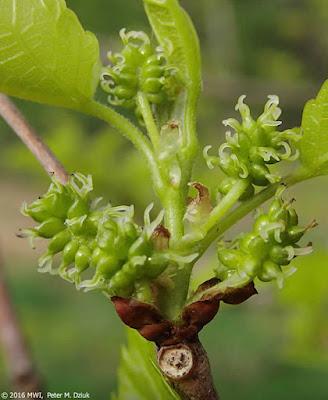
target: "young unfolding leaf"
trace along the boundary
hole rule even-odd
[[[322,87],[317,97],[309,101],[304,108],[302,123],[303,137],[300,143],[301,160],[303,165],[308,171],[311,176],[315,176],[328,174],[328,81],[326,81]]]
[[[201,64],[199,44],[196,32],[190,19],[177,0],[144,0],[145,7],[150,23],[158,41],[163,49],[166,56],[170,64],[178,69],[181,78],[185,85],[194,90],[198,93],[201,85]]]
[[[83,102],[92,98],[98,81],[100,65],[99,60],[99,48],[97,40],[93,34],[84,30],[74,13],[67,8],[64,0],[0,0],[0,91],[13,96],[44,103],[78,109]]]
[[[127,329],[128,340],[127,346],[122,349],[121,361],[118,373],[119,384],[118,389],[118,394],[113,396],[111,400],[143,399],[144,400],[177,400],[180,398],[169,386],[161,374],[155,363],[155,349],[153,344],[148,342],[132,329]]]

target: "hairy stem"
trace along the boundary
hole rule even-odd
[[[179,155],[182,173],[182,183],[185,187],[190,180],[194,163],[198,150],[198,141],[196,129],[196,116],[197,96],[189,93],[186,91],[181,93],[176,102],[172,117],[181,123],[181,129],[182,143]]]
[[[2,263],[0,259],[0,338],[10,373],[10,379],[13,385],[13,389],[22,392],[37,392],[41,391],[42,387],[40,379],[37,373],[18,321],[11,300],[9,291],[6,284],[2,268]]]
[[[141,92],[138,92],[137,99],[137,103],[138,105],[144,120],[145,125],[149,136],[154,147],[157,148],[159,143],[160,138],[160,134],[153,115],[149,102],[145,94]]]
[[[14,104],[7,96],[0,94],[0,114],[3,118],[16,134],[34,155],[45,170],[50,176],[55,175],[58,180],[63,184],[66,184],[68,180],[68,175],[64,168],[51,151],[45,144],[29,124],[23,115]]]
[[[221,200],[215,208],[211,212],[207,221],[200,228],[202,232],[206,233],[219,223],[225,215],[236,203],[242,195],[247,187],[249,183],[244,180],[239,180],[231,189]]]
[[[188,158],[190,158],[193,162],[198,150],[198,140],[196,130],[196,115],[197,103],[198,95],[188,93],[187,96],[185,105],[184,132],[183,139],[184,137],[184,146],[186,150]]]
[[[274,196],[277,190],[280,185],[285,185],[286,187],[290,187],[304,180],[311,178],[311,175],[306,170],[300,169],[290,175],[284,178],[281,183],[273,184],[260,192],[249,200],[244,202],[238,207],[223,218],[219,225],[215,225],[208,233],[204,239],[197,245],[197,250],[201,256],[214,240],[220,236],[231,227],[248,214]]]
[[[171,279],[172,287],[162,288],[159,293],[158,300],[160,308],[166,318],[172,321],[176,321],[181,314],[181,311],[185,305],[189,290],[189,285],[191,272],[192,268],[191,265],[184,265],[182,269],[177,269]]]
[[[170,241],[170,247],[175,247],[176,243],[181,239],[184,233],[183,216],[184,218],[185,208],[184,199],[180,189],[178,188],[168,187],[165,192],[161,198],[162,203],[165,210],[165,224],[169,231],[171,236]]]

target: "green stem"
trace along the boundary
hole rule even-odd
[[[184,268],[178,269],[174,271],[174,275],[171,280],[174,287],[170,287],[164,288],[160,291],[159,298],[159,304],[160,308],[167,318],[173,321],[177,320],[178,316],[180,316],[182,310],[186,302],[188,296],[189,288],[190,277],[192,268],[192,265],[185,265]]]
[[[288,187],[305,180],[311,178],[307,171],[302,169],[300,169],[283,179],[281,183],[273,184],[260,192],[249,200],[242,203],[239,207],[232,211],[226,217],[222,219],[219,225],[213,226],[204,239],[198,244],[197,249],[200,257],[203,254],[213,241],[215,240],[231,227],[253,210],[261,205],[273,196],[280,185],[283,184]]]
[[[133,143],[137,150],[139,150],[148,163],[152,176],[155,189],[157,193],[163,189],[163,182],[155,156],[149,141],[140,130],[127,119],[110,108],[95,101],[85,104],[83,111],[88,114],[103,120],[110,124],[111,126],[119,131]]]
[[[177,120],[180,124],[182,142],[179,152],[179,157],[182,173],[182,185],[183,189],[187,188],[187,185],[190,180],[192,169],[198,149],[198,142],[196,128],[196,116],[197,96],[185,90],[178,97],[175,102],[175,105],[171,117],[172,120]],[[185,195],[187,192],[185,189]]]
[[[182,193],[180,188],[167,187],[161,198],[162,203],[165,210],[165,224],[169,231],[171,235],[170,242],[170,247],[175,247],[176,245],[181,239],[184,233],[184,225],[183,221],[185,210],[185,204],[184,197]]]
[[[171,233],[171,243],[173,247],[180,241],[184,233],[184,226],[183,219],[185,212],[187,200],[188,186],[190,179],[193,165],[198,148],[198,144],[196,132],[196,121],[195,116],[196,100],[188,93],[182,93],[178,99],[172,117],[182,122],[182,143],[178,153],[178,157],[181,170],[181,181],[179,187],[174,188],[169,183],[161,199],[166,212],[166,220],[167,226]]]
[[[239,180],[231,189],[221,200],[218,204],[212,211],[209,216],[208,220],[200,227],[201,231],[205,233],[209,232],[212,228],[218,224],[225,215],[236,203],[242,195],[248,186],[249,183],[245,180]]]
[[[187,93],[187,98],[186,98],[184,114],[185,115],[184,124],[184,135],[183,139],[184,139],[183,147],[185,151],[187,158],[194,160],[198,150],[198,142],[196,130],[196,114],[195,112],[197,108],[197,96]]]
[[[142,114],[147,131],[152,143],[155,148],[155,150],[158,146],[160,138],[160,134],[153,115],[149,102],[146,96],[143,92],[138,92],[137,99],[137,104],[141,113]]]

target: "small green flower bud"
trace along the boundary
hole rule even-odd
[[[282,271],[281,267],[277,264],[271,261],[266,261],[263,265],[262,270],[259,272],[258,277],[261,281],[265,282],[269,282],[273,280],[276,280],[281,279],[282,275]]]
[[[276,198],[270,207],[268,215],[272,221],[282,221],[287,224],[288,222],[288,211],[285,204],[283,202],[280,198]]]
[[[97,239],[97,243],[100,248],[109,252],[114,251],[115,245],[115,240],[117,233],[116,231],[112,230],[102,230],[100,234],[98,235]]]
[[[95,248],[92,253],[90,261],[90,264],[92,267],[96,267],[99,262],[101,258],[106,256],[106,253],[99,247],[95,247]]]
[[[52,216],[49,211],[47,207],[43,204],[42,199],[38,199],[28,206],[26,203],[24,203],[21,211],[23,215],[28,216],[29,216],[35,221],[39,223],[40,223],[48,219]]]
[[[220,261],[224,265],[232,269],[237,269],[238,267],[241,263],[242,255],[239,251],[233,249],[229,249],[219,248],[218,251],[218,257]]]
[[[297,243],[304,235],[305,234],[305,230],[306,229],[295,226],[290,228],[289,228],[287,232],[287,236],[286,241],[287,239],[288,243],[293,244]]]
[[[63,230],[55,235],[51,240],[48,246],[48,252],[51,254],[55,254],[63,250],[66,245],[71,239],[71,235],[69,231],[67,230]]]
[[[38,226],[35,230],[40,237],[47,238],[51,238],[61,231],[65,229],[65,225],[64,225],[62,220],[58,218],[53,217],[46,220]]]
[[[133,244],[130,248],[128,253],[129,257],[130,258],[135,256],[150,255],[153,247],[150,241],[148,241],[143,237],[139,237]]]
[[[137,226],[132,222],[125,222],[125,223],[121,225],[121,233],[128,239],[130,239],[134,241],[137,239],[138,235]]]
[[[78,251],[80,244],[79,240],[75,239],[74,239],[65,246],[63,252],[63,263],[67,266],[74,262],[76,253]]]
[[[251,164],[250,167],[250,173],[252,177],[254,184],[258,186],[266,186],[269,182],[268,177],[270,173],[268,167],[263,164],[264,165],[258,164]]]
[[[291,256],[287,249],[285,247],[278,245],[271,247],[271,249],[269,255],[271,260],[275,263],[279,265],[287,265],[289,264],[291,260],[290,256]]]
[[[89,213],[89,207],[88,203],[84,200],[79,198],[77,198],[67,212],[67,218],[70,219],[83,216]]]
[[[264,214],[261,214],[256,220],[254,226],[254,230],[257,234],[261,234],[264,231],[266,231],[268,227],[271,223],[270,219],[269,219],[268,215]]]
[[[110,281],[110,290],[116,293],[121,290],[127,288],[131,286],[131,276],[127,273],[123,269],[119,271],[118,271]]]
[[[91,252],[88,246],[86,245],[81,245],[77,251],[75,255],[75,267],[81,272],[88,268],[90,262],[91,256]]]
[[[250,256],[244,256],[242,260],[242,262],[239,266],[238,271],[239,269],[239,273],[243,273],[247,274],[250,278],[254,279],[257,275],[261,267],[261,262],[255,257],[248,255]]]
[[[297,226],[299,222],[298,216],[295,209],[293,208],[289,208],[288,211],[288,225],[291,226]]]
[[[85,232],[87,217],[88,216],[84,215],[80,217],[76,217],[71,219],[67,219],[65,222],[65,224],[71,233],[75,235],[79,235]]]
[[[104,278],[109,279],[115,274],[120,267],[120,265],[119,261],[115,255],[107,255],[105,256],[100,258],[97,264],[96,270],[96,274],[99,275],[103,276]]]

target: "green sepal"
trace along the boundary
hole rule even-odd
[[[45,238],[51,238],[54,236],[58,233],[65,229],[65,225],[61,219],[54,217],[52,217],[41,223],[38,227],[35,228],[35,232],[36,232],[38,236]]]

